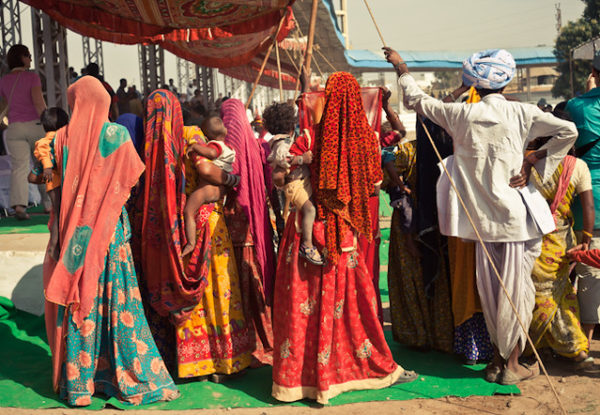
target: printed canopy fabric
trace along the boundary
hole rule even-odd
[[[220,68],[245,65],[258,53],[267,49],[284,13],[286,18],[277,40],[285,38],[293,26],[291,15],[291,0],[21,0],[31,6],[42,10],[62,25],[80,34],[111,42],[124,44],[153,43],[158,44],[176,55],[201,65]]]
[[[265,52],[261,52],[252,58],[248,63],[238,66],[219,69],[221,73],[234,78],[253,83],[256,79],[265,56]],[[282,88],[288,90],[295,90],[298,72],[296,68],[280,47],[280,59],[282,79]],[[275,88],[279,88],[279,75],[275,51],[273,51],[268,60],[259,83],[264,86]]]

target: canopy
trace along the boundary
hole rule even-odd
[[[31,6],[42,10],[62,25],[82,35],[116,43],[129,44],[157,44],[183,58],[204,66],[224,68],[246,64],[258,53],[267,49],[282,18],[285,18],[277,40],[282,40],[293,26],[290,6],[294,0],[109,0],[20,0]]]
[[[600,37],[596,37],[598,38],[593,39],[578,46],[573,49],[573,59],[593,60],[596,51],[600,51]]]

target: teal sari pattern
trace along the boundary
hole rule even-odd
[[[129,243],[131,232],[126,211],[123,209],[111,241],[105,260],[105,266],[98,281],[98,290],[91,313],[84,320],[80,327],[76,326],[69,311],[66,321],[66,354],[62,369],[60,392],[62,398],[67,400],[69,405],[78,406],[90,405],[92,396],[97,392],[136,405],[175,399],[180,394],[164,364],[151,334],[145,316],[132,259]]]

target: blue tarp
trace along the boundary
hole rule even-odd
[[[398,51],[411,69],[462,69],[462,62],[477,50],[468,50],[466,51]],[[552,47],[540,46],[541,47],[513,48],[507,50],[514,55],[517,66],[532,65],[553,65],[558,64]],[[392,70],[391,65],[385,61],[382,52],[375,52],[368,50],[345,50],[345,56],[348,63],[351,67],[375,70]],[[321,0],[328,10],[341,47],[345,47],[345,41],[337,21],[333,0]]]

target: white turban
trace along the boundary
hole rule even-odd
[[[479,88],[495,90],[503,88],[511,81],[515,74],[516,66],[513,56],[508,51],[501,49],[494,49],[476,53],[463,62],[463,74],[462,78],[465,85]]]

